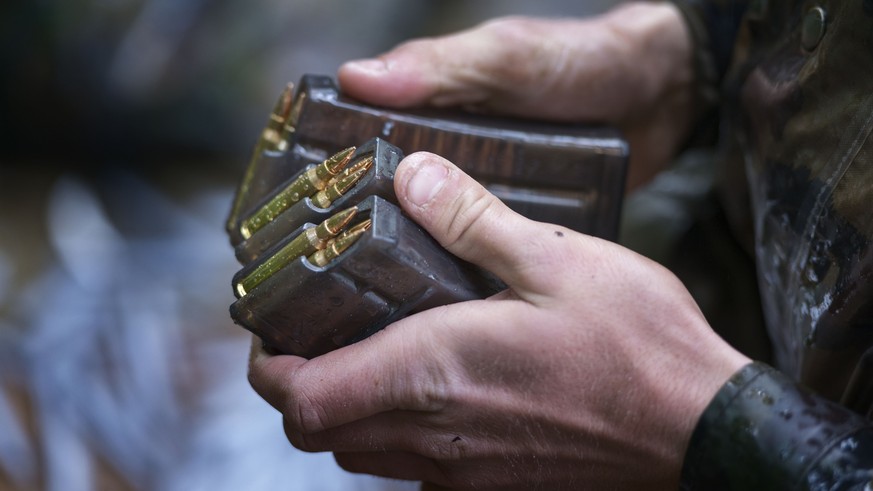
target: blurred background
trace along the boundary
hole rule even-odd
[[[416,489],[413,485],[348,474],[336,467],[331,456],[298,453],[285,441],[279,415],[252,393],[244,374],[250,336],[231,322],[226,310],[233,298],[229,280],[238,267],[222,228],[235,186],[272,105],[285,84],[306,73],[333,74],[341,61],[374,55],[407,38],[450,32],[502,14],[581,15],[605,11],[610,1],[445,0],[342,2],[335,0],[7,0],[0,4],[0,337],[0,490],[32,490],[387,490]]]

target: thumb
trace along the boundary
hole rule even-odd
[[[490,60],[499,58],[503,55],[495,50],[499,47],[490,35],[477,28],[446,36],[408,41],[383,54],[376,58],[357,60],[345,63],[338,70],[338,79],[344,92],[354,97],[373,104],[390,107],[447,106],[481,103],[490,98],[495,88],[491,82],[495,74],[489,73]]]
[[[406,157],[398,166],[395,176],[395,190],[403,210],[425,229],[444,247],[452,253],[495,274],[516,291],[535,289],[530,276],[523,274],[542,260],[536,252],[546,250],[550,247],[544,243],[549,233],[543,229],[543,225],[532,221],[514,212],[476,181],[448,161],[436,155],[425,152],[418,152]]]
[[[347,62],[338,69],[338,79],[344,92],[368,103],[389,107],[451,106],[474,107],[503,114],[568,119],[565,104],[559,104],[557,110],[544,106],[555,92],[554,82],[568,79],[562,71],[561,59],[568,47],[564,31],[571,32],[567,23],[515,17],[499,19],[450,35],[409,41],[376,58]]]

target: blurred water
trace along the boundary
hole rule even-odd
[[[127,219],[161,224],[162,234],[152,235],[135,226],[137,233],[123,234],[111,223],[94,189],[80,179],[65,175],[54,186],[48,209],[49,236],[60,260],[13,302],[29,321],[25,330],[4,330],[3,352],[16,351],[15,359],[4,357],[3,373],[14,374],[17,384],[26,388],[40,432],[34,445],[29,442],[21,421],[16,419],[5,398],[0,398],[0,465],[20,486],[33,486],[37,467],[47,490],[97,490],[98,459],[138,489],[181,490],[291,489],[320,490],[411,490],[409,485],[341,472],[329,454],[310,455],[293,450],[283,436],[280,415],[257,397],[247,384],[245,373],[249,339],[241,330],[222,333],[215,324],[226,324],[226,309],[203,308],[230,297],[229,279],[236,268],[220,225],[224,207],[217,207],[208,221],[191,214],[133,175],[119,174],[112,182],[123,182],[124,197],[140,205]],[[227,204],[229,192],[215,196]]]

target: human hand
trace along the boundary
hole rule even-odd
[[[690,38],[680,14],[673,4],[628,4],[598,18],[569,20],[517,18],[499,19],[453,35],[407,42],[375,59],[350,62],[340,68],[338,78],[344,92],[369,103],[398,108],[425,106],[457,106],[496,114],[565,122],[582,122],[611,125],[621,129],[631,146],[631,163],[628,181],[630,188],[643,183],[668,163],[679,146],[684,143],[694,118],[692,86],[694,82]]]
[[[310,360],[286,355],[270,356],[254,343],[249,375],[253,388],[284,415],[285,432],[294,446],[307,451],[334,451],[339,464],[347,470],[410,480],[421,480],[460,489],[676,489],[685,448],[697,419],[724,381],[748,361],[716,336],[681,283],[664,268],[617,245],[549,224],[533,222],[516,214],[455,166],[433,154],[417,153],[406,158],[397,169],[394,188],[405,211],[453,253],[498,275],[509,288],[491,298],[435,308],[406,318],[360,342]]]

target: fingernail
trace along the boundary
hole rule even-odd
[[[382,74],[388,71],[388,67],[386,63],[379,59],[363,59],[361,60],[357,60],[346,63],[346,68],[349,68],[371,74]]]
[[[413,204],[420,207],[425,205],[431,201],[441,189],[448,176],[448,169],[444,166],[437,163],[425,163],[420,165],[407,183],[406,191],[407,199]]]

